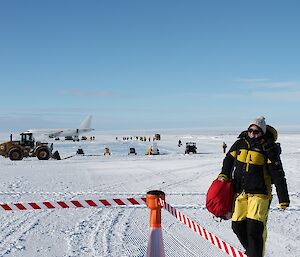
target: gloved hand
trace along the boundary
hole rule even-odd
[[[228,177],[224,174],[220,174],[219,173],[218,178],[219,181],[224,181],[222,182],[227,181],[228,181]]]
[[[282,210],[285,210],[288,206],[289,208],[289,203],[280,203],[278,207]]]

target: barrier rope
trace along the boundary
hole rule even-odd
[[[133,197],[129,198],[124,198],[102,199],[91,198],[88,200],[80,200],[58,201],[31,202],[25,203],[22,202],[18,203],[0,203],[0,211],[18,211],[28,210],[51,209],[55,209],[78,208],[101,207],[110,207],[119,206],[123,207],[128,206],[142,207],[146,207],[146,198],[144,197],[136,198]],[[173,206],[177,208],[181,208],[188,209],[190,208],[195,209],[205,209],[205,205],[198,205],[178,204]],[[62,192],[60,193],[51,192],[46,192],[53,195],[66,194]],[[15,192],[15,193],[9,192],[12,194],[21,194],[25,192]],[[27,192],[25,193],[30,193],[34,194],[39,192]],[[123,193],[124,195],[128,195],[130,193]],[[8,193],[7,191],[3,193]]]
[[[32,210],[47,209],[56,209],[79,208],[102,207],[124,206],[145,205],[146,201],[146,198],[116,198],[112,199],[96,199],[82,200],[60,201],[50,201],[40,202],[18,203],[0,203],[0,211]]]
[[[169,212],[173,216],[178,220],[184,224],[205,239],[232,257],[248,257],[245,254],[236,248],[230,245],[204,228],[197,224],[195,222],[179,211],[174,207],[167,203],[162,199],[160,197],[160,205]]]
[[[124,198],[102,199],[77,200],[63,201],[49,201],[39,202],[17,203],[0,203],[0,211],[15,211],[34,210],[57,209],[79,208],[102,207],[127,206],[146,206],[146,198],[143,197],[139,198]],[[248,257],[244,253],[232,246],[227,243],[211,233],[204,228],[197,224],[192,220],[172,206],[160,198],[160,205],[170,213],[177,219],[205,239],[232,257]],[[188,207],[186,206],[177,206],[180,207]]]

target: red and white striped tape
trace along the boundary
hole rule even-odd
[[[79,208],[102,207],[124,206],[141,205],[146,205],[146,198],[116,198],[114,199],[96,199],[82,200],[60,201],[50,201],[40,202],[18,203],[0,203],[0,211],[9,211],[22,210],[20,211],[27,210],[51,209],[56,209]]]
[[[163,199],[160,199],[160,205],[174,216],[174,217],[187,226],[202,237],[229,255],[233,257],[248,257],[244,253],[237,249],[213,234],[204,228],[197,224],[192,220],[172,206],[164,201]]]
[[[50,201],[40,202],[18,203],[0,203],[0,211],[14,211],[50,209],[58,209],[79,208],[102,207],[127,206],[146,205],[146,198],[142,197],[143,198],[125,198],[103,199],[76,200],[66,201]],[[181,222],[190,228],[195,232],[226,253],[233,257],[248,257],[244,253],[232,246],[227,243],[211,233],[204,228],[197,224],[192,220],[162,199],[160,199],[160,205],[169,212]]]

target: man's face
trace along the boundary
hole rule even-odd
[[[257,138],[261,136],[262,136],[262,132],[260,128],[255,125],[251,125],[248,130],[248,134],[249,138]]]

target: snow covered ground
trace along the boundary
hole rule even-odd
[[[151,143],[137,140],[122,141],[122,136],[153,136],[149,134],[127,132],[121,133],[111,133],[95,132],[96,140],[83,142],[54,141],[54,150],[58,150],[62,158],[76,153],[78,148],[82,148],[87,155],[99,155],[97,156],[78,156],[60,161],[54,160],[40,161],[35,158],[30,158],[14,162],[0,157],[0,201],[9,203],[98,198],[104,199],[134,197],[140,197],[150,190],[161,190],[165,192],[167,202],[178,207],[179,210],[208,230],[234,246],[242,249],[231,229],[230,221],[217,222],[205,208],[205,194],[210,184],[220,171],[223,159],[222,144],[224,140],[229,147],[236,139],[237,133],[199,132],[161,133],[162,140],[157,142],[162,156],[146,156],[147,149]],[[108,208],[65,209],[22,211],[0,211],[0,256],[82,256],[145,256],[149,234],[149,210],[145,207],[114,207]],[[281,256],[300,257],[300,171],[300,134],[282,134],[278,137],[283,149],[282,158],[287,178],[291,201],[291,207],[284,212],[277,209],[277,195],[273,198],[268,224],[268,237],[266,253],[267,257]],[[162,218],[163,234],[166,256],[227,256],[174,218],[163,209]],[[180,138],[183,143],[192,141],[197,143],[198,155],[184,155],[184,147],[178,147],[177,143]],[[137,156],[128,155],[129,147],[136,147]],[[0,142],[7,141],[9,133],[0,133]],[[103,156],[104,147],[109,147],[113,153],[109,156]]]

